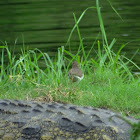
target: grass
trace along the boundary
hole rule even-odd
[[[96,0],[96,7],[91,7],[86,9],[77,20],[74,13],[74,18],[75,24],[71,32],[66,45],[70,47],[70,39],[74,30],[77,30],[78,35],[79,39],[79,47],[77,52],[74,56],[70,51],[71,50],[66,50],[64,46],[58,48],[58,53],[55,58],[51,59],[48,54],[37,49],[29,50],[24,46],[20,53],[18,58],[11,52],[9,50],[7,43],[5,42],[3,46],[0,46],[2,50],[1,54],[0,75],[0,98],[3,99],[39,100],[40,101],[52,102],[53,101],[70,103],[80,105],[98,107],[103,108],[107,108],[111,109],[115,111],[119,111],[126,115],[130,115],[136,117],[136,118],[140,117],[140,93],[139,95],[140,87],[140,77],[135,77],[132,73],[132,68],[136,67],[139,71],[140,69],[132,60],[133,57],[128,59],[123,55],[121,53],[122,49],[128,44],[122,44],[119,49],[115,54],[112,49],[115,45],[116,39],[112,39],[111,43],[108,42],[102,19],[101,13],[98,0]],[[91,10],[92,9],[97,10],[97,14],[99,18],[102,40],[101,40],[98,35],[88,52],[85,51],[85,47],[83,41],[83,37],[81,36],[79,24],[85,14],[87,10]],[[85,75],[84,79],[79,83],[73,83],[72,87],[69,80],[67,76],[68,71],[73,60],[77,60],[80,64],[81,69],[84,71]],[[91,55],[96,52],[96,58]],[[130,63],[133,65],[130,68]]]

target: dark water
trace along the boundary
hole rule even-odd
[[[25,44],[32,48],[38,48],[46,52],[52,52],[52,54],[57,51],[57,48],[61,46],[66,44],[69,35],[72,28],[74,24],[73,13],[75,13],[77,18],[79,17],[83,10],[84,10],[88,7],[95,6],[95,0],[70,0],[72,1],[64,0],[27,0],[10,0],[0,0],[0,40],[6,41],[10,44],[13,44],[17,38],[18,39],[15,51],[17,53],[19,52],[24,40]],[[112,9],[107,1],[108,0],[100,0],[100,4],[105,27],[107,36],[109,43],[114,38],[118,39],[115,46],[114,45],[114,50],[118,50],[121,45],[125,43],[130,42],[123,50],[130,59],[135,52],[135,51],[140,48],[140,0],[129,0],[125,1],[119,0],[110,0],[112,4],[121,16],[123,20],[123,22]],[[96,9],[93,9],[88,11],[82,20],[79,25],[82,37],[85,38],[84,45],[90,48],[90,47],[100,31],[99,28],[99,24]],[[78,35],[75,31],[71,40],[71,50],[76,51],[79,45]],[[133,60],[140,66],[140,50]],[[65,48],[68,49],[68,47]]]

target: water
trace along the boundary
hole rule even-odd
[[[20,48],[23,46],[23,42],[32,49],[33,48],[38,48],[45,52],[49,52],[52,56],[56,52],[58,47],[66,44],[69,35],[72,28],[74,24],[73,14],[75,12],[77,19],[83,11],[88,7],[95,6],[95,0],[77,0],[79,1],[71,0],[72,1],[63,0],[59,1],[55,0],[27,0],[14,0],[10,1],[6,0],[0,0],[0,6],[1,11],[0,14],[0,40],[6,41],[10,44],[14,44],[16,39],[18,40],[15,49],[15,53],[20,52]],[[117,39],[114,49],[116,52],[122,44],[129,43],[123,50],[128,58],[131,58],[134,53],[140,48],[140,1],[136,0],[130,1],[123,1],[119,0],[111,1],[112,4],[121,16],[123,20],[123,22],[112,9],[107,1],[102,1],[100,0],[100,4],[105,27],[107,36],[109,44],[113,38]],[[84,40],[84,44],[87,48],[85,49],[88,50],[91,46],[100,31],[99,28],[99,24],[96,9],[93,9],[88,11],[82,20],[79,25],[82,37]],[[74,52],[78,49],[79,41],[76,30],[71,39],[71,48]],[[140,50],[134,58],[133,61],[140,66]],[[66,49],[70,48],[67,45]],[[13,48],[13,45],[10,46]]]

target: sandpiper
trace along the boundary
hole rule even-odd
[[[73,80],[71,81],[74,82],[78,81],[78,82],[82,80],[84,76],[83,72],[82,71],[79,67],[77,62],[75,61],[73,61],[72,64],[72,69],[69,70],[68,75],[69,79]]]

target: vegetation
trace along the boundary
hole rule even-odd
[[[114,110],[119,111],[127,115],[132,115],[136,117],[140,117],[140,93],[139,95],[140,87],[140,77],[135,77],[132,73],[132,68],[136,67],[139,71],[140,69],[132,60],[134,56],[130,59],[121,54],[121,50],[128,44],[123,44],[120,48],[117,53],[114,53],[112,49],[116,41],[115,39],[108,43],[99,5],[98,0],[96,0],[96,7],[91,7],[86,9],[81,15],[78,20],[74,14],[75,25],[72,30],[68,40],[67,44],[69,44],[72,33],[76,28],[79,38],[80,42],[78,50],[76,54],[74,55],[69,51],[64,48],[64,46],[58,49],[58,54],[53,60],[49,57],[48,53],[44,53],[37,49],[31,50],[25,49],[25,47],[21,50],[21,54],[17,57],[9,50],[8,46],[5,41],[4,46],[0,46],[2,50],[0,60],[0,99],[10,99],[37,100],[49,102],[55,101],[58,102],[65,102],[80,105],[107,108]],[[85,48],[78,24],[81,20],[88,9],[97,9],[97,12],[99,20],[102,38],[103,39],[99,41],[98,36],[95,40],[89,51],[85,51]],[[67,76],[68,71],[73,60],[78,61],[82,70],[84,71],[85,75],[84,79],[79,83],[73,83],[71,86],[71,83]],[[96,58],[92,57],[93,52],[96,53]],[[129,65],[130,63],[133,64],[133,67]],[[95,52],[96,45],[98,49]]]

